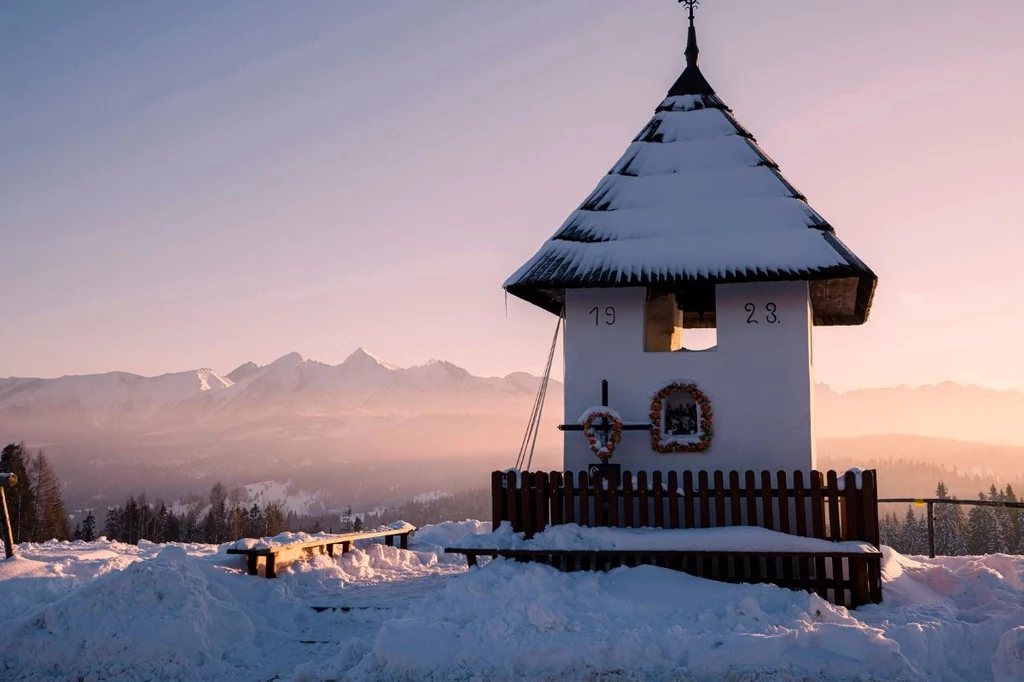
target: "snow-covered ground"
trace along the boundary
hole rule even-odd
[[[113,542],[25,544],[16,558],[0,562],[0,680],[603,680],[852,680],[975,681],[1019,682],[1024,679],[1024,558],[1001,555],[931,560],[884,551],[884,603],[848,612],[811,595],[765,585],[724,585],[653,567],[625,568],[606,573],[560,573],[548,567],[498,560],[467,572],[460,558],[443,555],[442,547],[459,543],[467,533],[488,533],[490,524],[470,521],[425,527],[412,538],[409,551],[373,543],[336,558],[321,556],[283,568],[275,581],[245,576],[244,557],[225,555],[226,545],[125,545]]]

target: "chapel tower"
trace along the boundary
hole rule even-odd
[[[813,391],[813,326],[860,325],[867,320],[878,278],[837,236],[832,226],[810,206],[712,88],[700,70],[692,0],[680,0],[691,6],[685,68],[624,154],[551,238],[503,284],[507,292],[565,319],[564,469],[579,471],[597,462],[612,438],[611,461],[629,470],[812,470],[815,466]],[[601,417],[601,381],[607,380],[609,413]]]

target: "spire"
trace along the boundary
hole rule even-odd
[[[684,2],[688,5],[689,19],[688,39],[685,52],[687,67],[698,67],[699,51],[695,26],[695,7],[699,4],[699,0],[680,0],[680,2]]]
[[[685,95],[715,95],[714,90],[701,73],[698,65],[699,53],[695,24],[695,9],[699,4],[699,0],[678,0],[687,5],[689,20],[688,36],[685,54],[687,66],[668,93],[669,97]]]

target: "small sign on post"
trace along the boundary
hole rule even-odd
[[[3,534],[5,557],[10,559],[15,553],[12,526],[6,500],[5,488],[14,488],[18,482],[18,478],[16,474],[12,473],[0,473],[0,511],[2,526],[0,530]]]
[[[604,477],[602,478],[615,477],[617,480],[621,475],[621,465],[618,463],[600,463],[596,464],[591,464],[587,470],[592,480],[596,477]]]

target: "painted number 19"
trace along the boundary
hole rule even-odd
[[[599,307],[595,307],[588,313],[594,316],[595,322],[595,326],[600,326],[603,317],[604,324],[610,326],[615,324],[616,318],[616,312],[614,307],[608,306],[603,310],[603,316]]]

